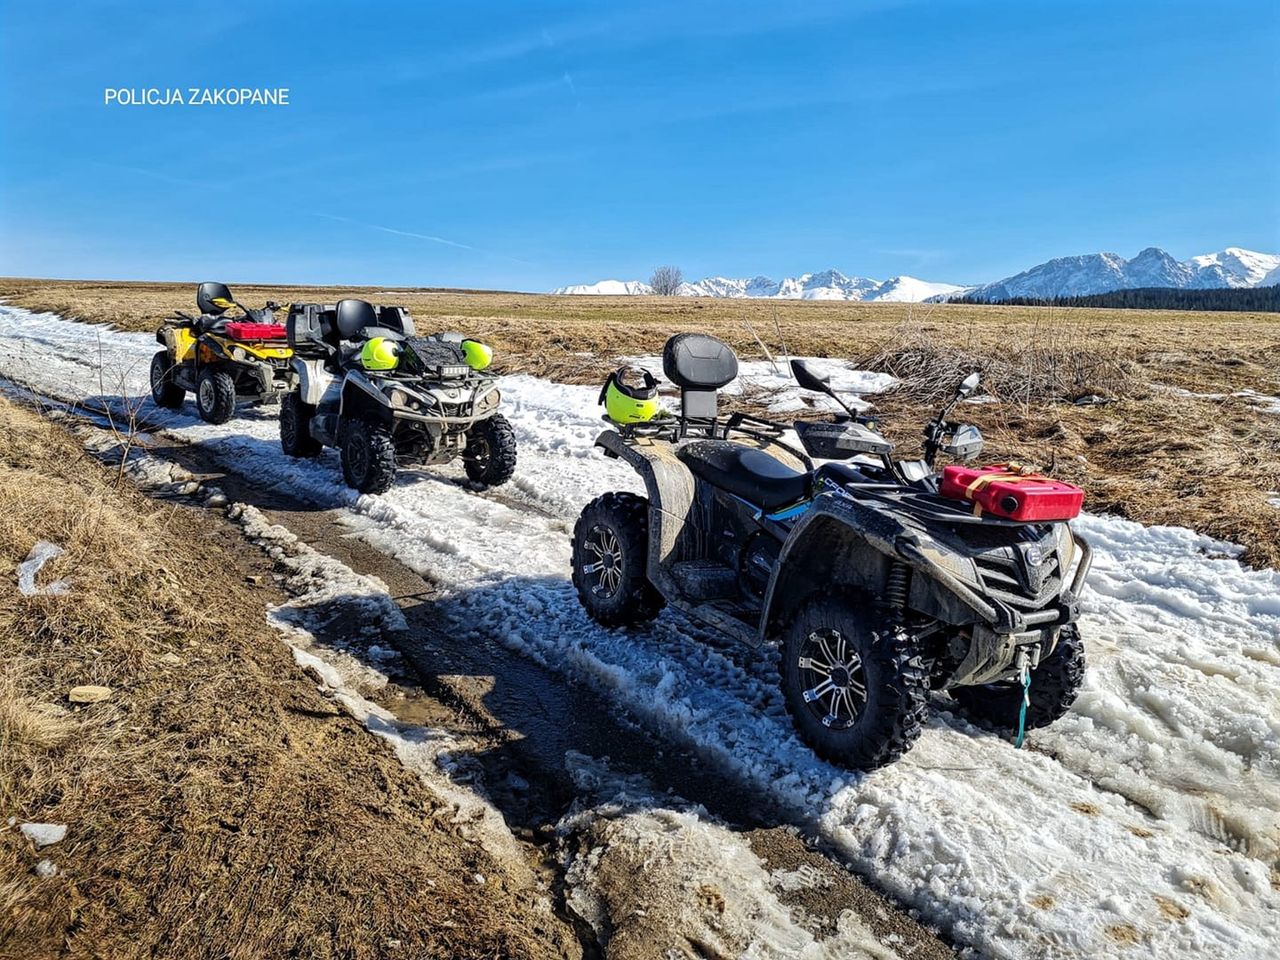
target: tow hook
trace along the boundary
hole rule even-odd
[[[1031,671],[1039,665],[1041,645],[1037,643],[1018,647],[1015,653],[1014,665],[1018,673],[1022,689],[1019,711],[1017,735],[1015,742],[1015,749],[1020,749],[1023,745],[1025,738],[1025,730],[1026,716],[1030,703]]]

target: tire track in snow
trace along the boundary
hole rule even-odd
[[[953,717],[937,716],[907,760],[866,777],[818,762],[797,740],[783,711],[768,659],[742,661],[707,643],[673,614],[632,633],[604,631],[585,620],[567,580],[568,540],[564,527],[588,498],[606,489],[638,487],[632,471],[590,452],[598,426],[592,390],[512,377],[504,385],[521,446],[520,483],[501,498],[478,497],[453,484],[400,483],[384,497],[357,497],[339,485],[335,457],[297,464],[280,455],[273,421],[253,417],[216,428],[180,415],[165,420],[177,436],[203,444],[233,463],[253,462],[263,479],[348,510],[351,530],[441,586],[457,629],[472,637],[488,634],[553,669],[583,679],[722,766],[743,788],[765,792],[819,830],[861,869],[958,939],[994,956],[1264,956],[1276,938],[1280,904],[1266,862],[1275,841],[1277,740],[1275,691],[1279,585],[1274,571],[1244,571],[1232,560],[1206,557],[1224,546],[1187,532],[1087,517],[1081,527],[1099,546],[1084,627],[1094,665],[1080,707],[1053,728],[1032,734],[1033,751],[1019,751]],[[11,346],[34,328],[54,357],[34,375],[40,391],[96,390],[59,355],[95,344],[99,329],[0,307],[0,372],[29,381],[34,367],[13,369]],[[123,368],[156,349],[146,337],[102,331],[104,362],[117,358]],[[1119,797],[1126,796],[1156,815],[1147,817]]]

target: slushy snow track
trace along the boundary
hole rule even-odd
[[[332,451],[313,462],[292,461],[280,452],[273,409],[255,409],[219,428],[196,420],[190,405],[175,414],[145,406],[144,415],[177,438],[209,448],[231,468],[342,510],[353,532],[438,584],[460,643],[483,633],[600,691],[601,710],[620,708],[714,760],[744,789],[768,793],[885,888],[963,943],[996,958],[1213,957],[1251,959],[1276,956],[1280,925],[1276,862],[1280,855],[1280,573],[1242,569],[1229,546],[1177,528],[1149,528],[1113,518],[1083,517],[1077,527],[1098,548],[1082,628],[1092,661],[1086,688],[1072,713],[1049,730],[1033,732],[1024,751],[941,712],[905,760],[865,777],[820,763],[796,738],[781,706],[772,659],[723,645],[669,611],[648,628],[629,632],[603,630],[586,620],[568,583],[569,531],[580,506],[605,489],[637,489],[632,471],[591,451],[599,426],[596,390],[513,376],[503,383],[506,406],[520,442],[520,465],[512,485],[482,496],[467,490],[456,467],[406,474],[385,497],[357,496],[343,486]],[[118,404],[121,391],[143,397],[154,339],[0,306],[0,375],[60,400]]]

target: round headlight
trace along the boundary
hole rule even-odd
[[[1075,558],[1076,546],[1074,538],[1067,523],[1063,522],[1058,525],[1057,536],[1057,544],[1060,557],[1060,574],[1065,579]]]

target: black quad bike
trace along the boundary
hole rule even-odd
[[[408,310],[399,306],[375,306],[362,300],[346,299],[334,304],[292,304],[286,323],[288,342],[293,349],[297,388],[283,398],[279,432],[284,453],[296,457],[315,457],[325,445],[339,449],[345,483],[363,493],[382,493],[391,487],[399,466],[407,464],[441,464],[462,457],[467,478],[485,487],[503,484],[514,474],[517,452],[514,431],[499,410],[501,396],[494,377],[474,370],[467,362],[459,333],[418,336]],[[397,360],[392,369],[371,369],[362,360],[363,345],[377,339],[393,342]]]
[[[963,460],[981,452],[978,428],[945,421],[954,404],[978,387],[975,373],[925,429],[924,460],[898,461],[872,421],[856,414],[801,361],[792,360],[792,372],[801,387],[829,395],[847,411],[832,422],[775,423],[745,414],[719,417],[716,392],[737,376],[737,359],[727,345],[707,335],[681,334],[666,343],[663,359],[665,376],[681,390],[680,416],[606,430],[595,441],[607,455],[628,461],[643,478],[648,496],[610,492],[587,504],[573,530],[572,579],[587,614],[606,627],[651,621],[667,602],[700,623],[754,647],[778,642],[782,693],[799,734],[819,755],[845,766],[869,770],[900,758],[922,733],[932,691],[946,691],[963,710],[997,727],[1046,726],[1067,711],[1082,681],[1086,656],[1076,626],[1079,596],[1090,564],[1091,548],[1063,522],[1025,523],[974,512],[966,502],[940,496],[934,463],[939,451]]]
[[[285,341],[285,329],[276,323],[274,313],[280,305],[269,301],[263,309],[249,309],[236,302],[226,284],[206,282],[197,286],[198,317],[179,311],[158,330],[155,338],[165,348],[154,355],[150,369],[150,382],[153,401],[160,407],[175,409],[182,406],[187,392],[195,394],[197,414],[208,423],[221,424],[233,417],[237,401],[245,398],[260,403],[277,399],[292,386],[291,352]],[[239,308],[240,315],[227,314],[232,307]]]

